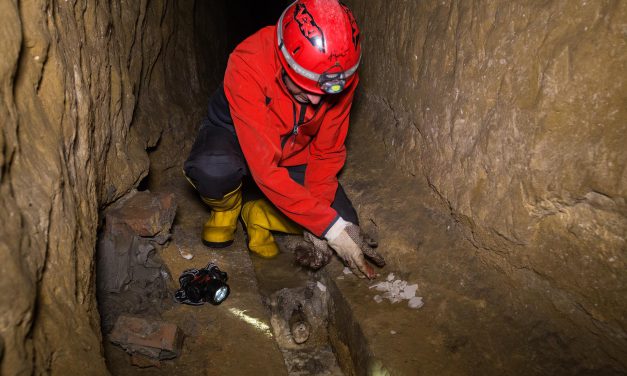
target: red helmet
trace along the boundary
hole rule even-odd
[[[300,87],[310,92],[320,94],[332,94],[339,93],[353,81],[361,58],[360,33],[352,12],[349,8],[337,0],[297,0],[285,9],[279,20],[277,26],[277,49],[280,60],[289,77]]]

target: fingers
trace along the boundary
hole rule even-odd
[[[361,279],[365,278],[364,274],[356,267],[355,263],[350,260],[344,260],[345,265],[351,270],[352,274]]]
[[[342,252],[342,257],[346,265],[350,268],[354,275],[361,278],[365,278],[372,279],[377,276],[374,270],[370,264],[366,261],[362,252],[360,248],[354,243],[354,247],[350,247],[346,253]]]
[[[352,261],[353,261],[355,265],[359,270],[366,278],[371,279],[375,278],[377,274],[376,273],[372,267],[365,259],[362,253],[353,259]]]
[[[385,266],[385,261],[383,257],[374,249],[370,247],[366,246],[362,250],[365,256],[369,258],[373,263],[379,267],[381,267]]]
[[[374,248],[378,247],[378,241],[368,234],[366,233],[362,233],[362,237],[365,244],[370,247]]]
[[[363,274],[366,278],[374,279],[377,275],[372,266],[366,260],[364,254],[373,260],[374,263],[380,266],[386,265],[384,259],[365,242],[358,226],[349,223],[338,235],[330,239],[327,239],[328,243],[353,271],[353,274],[359,276]]]

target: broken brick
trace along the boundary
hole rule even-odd
[[[114,328],[109,337],[111,342],[120,346],[125,349],[128,353],[143,355],[155,359],[163,360],[177,357],[180,353],[183,337],[182,333],[178,327],[174,324],[162,321],[150,320],[144,318],[125,315],[121,315],[116,322]]]
[[[154,237],[164,233],[169,233],[176,211],[176,206],[173,194],[153,194],[147,191],[142,191],[135,194],[107,212],[106,216],[107,224],[124,223],[136,234],[143,237]]]

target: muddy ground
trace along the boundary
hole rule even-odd
[[[584,358],[574,350],[580,345],[575,329],[566,317],[542,317],[543,307],[537,305],[533,290],[515,288],[504,274],[482,263],[475,247],[463,237],[457,222],[443,212],[427,184],[418,178],[395,173],[380,149],[373,147],[376,138],[365,130],[349,140],[350,156],[342,180],[360,215],[362,226],[378,237],[381,251],[387,257],[388,265],[380,271],[378,281],[367,281],[346,273],[338,259],[321,272],[313,273],[295,265],[289,249],[297,237],[277,237],[283,251],[276,259],[266,260],[250,254],[245,247],[243,232],[240,226],[234,245],[222,250],[208,249],[201,244],[199,236],[202,225],[209,213],[182,176],[174,174],[162,186],[150,187],[154,192],[174,192],[179,206],[171,241],[161,252],[161,257],[175,278],[186,268],[203,266],[212,260],[229,273],[232,294],[222,305],[194,307],[175,304],[161,315],[162,319],[176,323],[186,334],[182,355],[178,359],[162,362],[161,368],[140,369],[131,365],[127,353],[105,341],[108,368],[114,375],[173,374],[204,375],[253,375],[263,374],[320,375],[358,374],[427,375],[510,375],[621,374],[614,366],[597,360],[594,348]],[[303,287],[309,281],[320,281],[330,292],[330,321],[328,343],[305,351],[280,349],[272,334],[268,298],[282,288]],[[406,301],[394,304],[387,301],[377,303],[372,285],[391,274],[419,287],[416,295],[422,296],[426,305],[418,310],[409,308]],[[235,311],[259,320],[258,328],[246,322]],[[180,256],[180,249],[192,253],[195,257],[189,261]],[[417,191],[422,199],[407,199],[416,196]]]

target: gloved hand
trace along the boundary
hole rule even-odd
[[[359,226],[339,218],[327,232],[325,236],[329,244],[344,261],[347,265],[357,276],[356,268],[369,279],[376,277],[376,273],[372,267],[366,260],[364,256],[368,257],[375,264],[380,267],[385,266],[385,261],[381,255],[377,253],[362,233]]]

